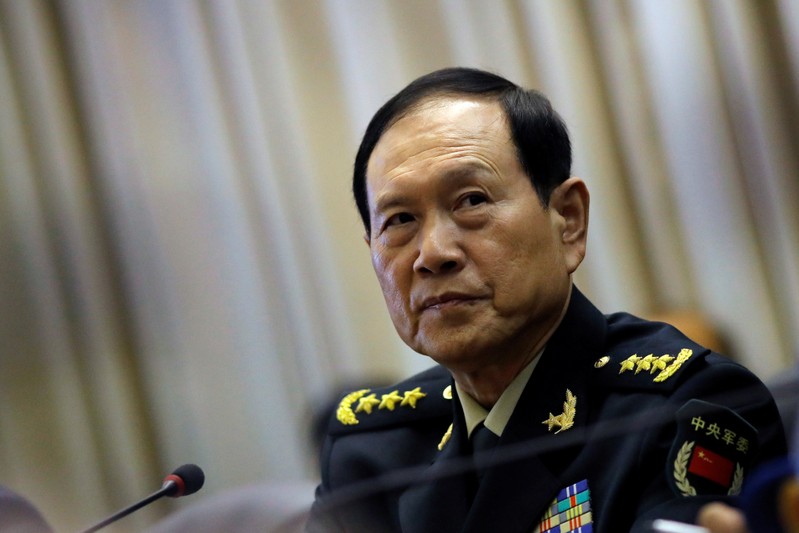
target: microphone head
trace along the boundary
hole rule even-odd
[[[205,478],[204,473],[200,467],[194,464],[184,464],[176,469],[164,479],[164,488],[168,489],[167,495],[171,497],[179,497],[192,494],[201,489],[204,483]]]

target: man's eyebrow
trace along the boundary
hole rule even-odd
[[[396,194],[391,192],[382,195],[376,199],[375,206],[375,213],[379,213],[401,205],[405,205],[411,201],[410,196],[402,194]]]
[[[438,180],[447,182],[451,185],[457,185],[463,182],[467,182],[476,175],[489,176],[493,176],[494,172],[490,166],[480,160],[460,163],[440,173],[437,177]],[[413,201],[413,196],[402,193],[397,193],[390,191],[378,197],[375,202],[375,212],[379,213],[398,206],[405,205]]]

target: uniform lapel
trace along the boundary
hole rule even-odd
[[[471,472],[467,470],[471,463],[463,414],[453,387],[453,427],[451,436],[423,476],[421,482],[408,488],[399,498],[399,517],[403,532],[412,533],[436,533],[459,532],[468,513],[470,504],[470,492],[474,482]]]
[[[427,471],[429,481],[410,487],[399,499],[400,522],[405,533],[483,532],[500,529],[509,533],[531,531],[560,489],[578,480],[565,479],[563,473],[581,449],[588,417],[589,392],[588,381],[593,363],[601,354],[605,333],[605,318],[575,288],[569,308],[561,325],[551,339],[520,399],[495,452],[495,457],[500,463],[488,470],[472,502],[469,496],[474,478],[470,473],[443,476],[455,461],[469,461],[469,450],[462,410],[455,396],[453,403],[453,428],[452,437]],[[550,412],[557,416],[562,412],[568,388],[577,398],[573,427],[557,434],[544,423]]]
[[[503,531],[512,532],[530,531],[564,484],[562,474],[580,450],[580,436],[585,424],[585,414],[580,402],[586,400],[584,384],[572,379],[567,384],[558,379],[543,380],[531,379],[501,439],[494,458],[506,462],[488,470],[478,491],[464,531],[475,532],[490,530],[498,515],[503,517]],[[573,427],[555,435],[556,428],[549,432],[544,422],[550,412],[557,414],[561,412],[567,387],[579,398]]]
[[[530,531],[539,520],[548,506],[562,487],[579,480],[566,480],[564,473],[581,449],[585,437],[590,401],[588,384],[594,361],[599,358],[605,335],[605,319],[575,288],[569,309],[560,327],[548,344],[510,419],[497,448],[498,460],[509,460],[487,471],[476,496],[463,531],[468,532],[488,531],[497,525],[497,517],[502,517],[502,530],[509,532]],[[563,412],[567,388],[576,398],[576,408],[572,427],[557,433],[559,427],[555,426],[550,430],[544,422],[550,413],[557,415]]]

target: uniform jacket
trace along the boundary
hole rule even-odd
[[[650,520],[660,517],[692,523],[700,505],[736,492],[753,465],[786,452],[785,438],[774,401],[762,383],[746,369],[696,344],[667,324],[645,321],[625,313],[603,316],[575,287],[566,315],[545,349],[491,457],[495,461],[477,487],[462,411],[449,372],[438,366],[387,389],[354,391],[343,399],[332,421],[322,455],[322,479],[309,523],[310,531],[497,532],[547,531],[553,525],[542,520],[561,490],[588,484],[589,498],[582,506],[583,531],[610,533],[645,530]],[[559,531],[580,530],[575,522]],[[570,517],[562,514],[553,520],[562,524]]]

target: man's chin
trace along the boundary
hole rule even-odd
[[[486,364],[480,354],[482,351],[476,342],[463,341],[455,342],[451,339],[440,342],[425,342],[414,348],[419,353],[427,356],[437,363],[451,370],[460,371],[469,371],[470,368],[479,368],[481,364]]]

